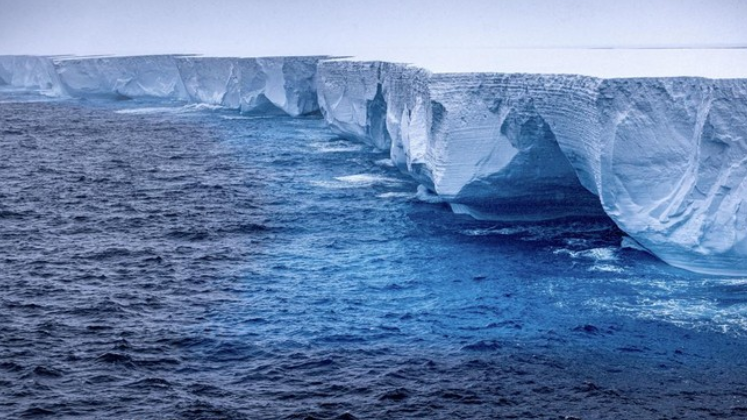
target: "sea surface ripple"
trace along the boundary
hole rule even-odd
[[[0,102],[0,418],[109,419],[260,419],[717,418],[747,418],[747,280],[697,276],[669,267],[641,252],[620,248],[621,234],[608,219],[501,225],[454,216],[445,206],[417,201],[415,184],[394,169],[384,153],[337,138],[319,117],[252,116],[214,109],[125,101],[34,101],[7,95]]]

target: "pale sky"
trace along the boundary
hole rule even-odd
[[[391,51],[413,51],[543,47],[698,47],[747,46],[747,0],[494,0],[388,0],[368,1],[346,0],[247,0],[118,0],[0,0],[0,54],[74,54],[78,55],[117,54],[188,53],[234,56],[290,55],[361,55]]]

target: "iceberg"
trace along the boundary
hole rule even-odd
[[[216,105],[251,113],[283,112],[294,117],[319,112],[337,135],[389,152],[392,164],[419,182],[417,196],[427,201],[448,203],[455,212],[492,220],[539,220],[563,217],[607,214],[639,249],[645,249],[671,265],[700,273],[747,276],[747,78],[734,77],[733,66],[702,67],[690,50],[682,53],[641,51],[649,59],[665,58],[646,76],[646,66],[631,66],[631,77],[617,77],[625,69],[606,65],[589,75],[518,72],[433,72],[411,64],[349,58],[303,57],[231,58],[184,56],[102,57],[83,58],[63,57],[0,56],[0,84],[56,96],[151,97]],[[745,54],[708,52],[707,57],[743,62]],[[610,51],[582,53],[581,66],[588,54],[597,55],[598,63],[607,63]],[[679,54],[686,58],[681,66],[663,65]],[[685,69],[697,77],[673,77]],[[639,55],[628,50],[622,57]]]

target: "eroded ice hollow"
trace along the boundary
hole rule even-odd
[[[318,92],[322,115],[339,134],[389,150],[394,162],[459,211],[484,219],[511,220],[541,219],[573,215],[594,214],[601,208],[632,238],[669,264],[700,273],[747,276],[747,80],[733,66],[720,68],[718,64],[747,63],[745,51],[728,52],[709,67],[690,59],[693,51],[685,51],[682,62],[652,63],[653,69],[633,65],[630,76],[648,76],[647,71],[659,77],[622,78],[551,74],[459,73],[430,73],[411,66],[372,61],[338,60],[319,63]],[[619,74],[626,66],[607,66],[597,70],[597,75]],[[673,77],[687,73],[709,77]]]

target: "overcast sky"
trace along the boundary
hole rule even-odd
[[[346,0],[211,0],[0,0],[0,54],[108,54],[197,53],[216,55],[304,55],[315,54],[356,55],[388,50],[529,47],[688,47],[747,46],[747,1],[737,0],[524,0],[426,0],[384,0],[368,1]]]

